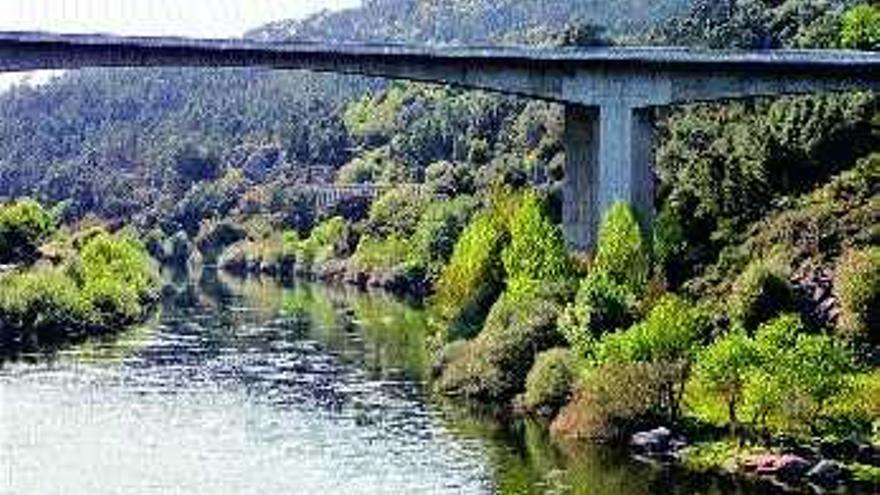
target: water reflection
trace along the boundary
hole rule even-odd
[[[265,279],[239,279],[209,270],[196,279],[169,276],[160,317],[113,340],[95,341],[39,364],[13,363],[0,372],[0,493],[88,495],[107,493],[263,494],[453,494],[576,494],[609,495],[765,493],[754,487],[739,487],[634,463],[621,453],[602,448],[560,449],[547,438],[546,427],[527,421],[505,421],[426,398],[422,385],[428,363],[424,345],[427,327],[425,312],[386,296],[302,283],[281,285]]]

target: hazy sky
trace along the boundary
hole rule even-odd
[[[361,0],[0,0],[0,31],[46,31],[76,33],[111,33],[129,35],[208,37],[236,37],[253,28],[272,21],[302,17],[326,9],[334,10],[359,5]],[[0,91],[7,89],[11,84],[28,79],[37,83],[52,75],[46,72],[34,74],[0,74]]]
[[[297,18],[325,9],[336,9],[358,5],[360,0],[0,0],[0,30],[38,30],[64,32],[110,32],[120,34],[155,35],[176,35],[196,37],[223,37],[238,36],[247,30],[274,20]]]

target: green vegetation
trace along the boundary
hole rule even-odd
[[[561,347],[543,352],[536,357],[534,364],[526,377],[525,391],[523,402],[528,409],[552,415],[568,402],[572,385],[576,376],[576,372],[573,359],[569,350]]]
[[[502,256],[507,282],[507,290],[513,295],[542,290],[560,291],[563,295],[569,291],[573,277],[573,269],[560,227],[550,220],[542,200],[536,193],[529,192],[524,195],[510,222],[510,244],[504,249]]]
[[[876,50],[880,49],[880,7],[874,4],[865,3],[854,7],[848,10],[843,17],[841,33],[841,43],[843,47],[848,48],[864,50]]]
[[[769,320],[785,310],[792,309],[794,297],[788,274],[783,272],[783,268],[774,265],[765,260],[757,260],[750,264],[734,283],[730,300],[730,314],[732,318],[741,323],[748,329],[754,329],[760,324]]]
[[[645,290],[650,271],[650,262],[648,249],[644,242],[638,222],[632,209],[624,203],[616,203],[606,213],[599,231],[599,240],[595,260],[595,269],[606,275],[614,282],[637,294]]]
[[[9,263],[32,262],[38,255],[38,249],[40,245],[54,230],[55,224],[49,213],[37,202],[25,199],[3,207],[0,211],[0,263]]]
[[[446,353],[448,358],[443,364],[442,374],[436,384],[437,388],[445,394],[499,403],[507,402],[524,389],[528,373],[538,353],[562,343],[555,324],[560,307],[553,302],[533,295],[523,299],[504,296],[495,303],[486,320],[483,330],[471,341],[458,345]]]
[[[477,214],[462,234],[460,239],[456,245],[450,262],[444,269],[437,285],[437,291],[431,304],[443,319],[449,322],[451,328],[461,331],[474,326],[478,326],[487,313],[487,309],[503,290],[504,276],[501,254],[508,237],[506,230],[489,212],[482,212]]]
[[[100,229],[92,229],[72,237],[61,231],[50,239],[51,223],[39,204],[28,201],[0,207],[0,218],[7,219],[4,223],[12,234],[2,238],[11,253],[38,252],[34,244],[40,240],[50,241],[58,253],[57,265],[43,259],[34,265],[22,265],[12,271],[0,275],[0,354],[53,350],[71,341],[79,341],[89,336],[119,331],[144,319],[156,295],[156,281],[147,252],[141,243],[125,233],[112,235]]]
[[[843,333],[868,340],[876,345],[880,345],[880,248],[874,247],[863,250],[850,250],[844,253],[838,262],[835,278],[835,294],[840,304],[840,313],[838,326]]]

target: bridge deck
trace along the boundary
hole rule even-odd
[[[579,66],[618,64],[635,64],[693,70],[720,66],[757,69],[806,68],[819,71],[845,69],[880,70],[880,54],[846,50],[766,50],[760,51],[704,50],[675,47],[654,47],[538,48],[519,46],[414,45],[381,43],[332,43],[316,41],[268,42],[239,39],[201,39],[170,37],[128,37],[94,34],[59,34],[39,32],[0,32],[0,47],[42,47],[139,49],[216,51],[286,56],[314,56],[318,55],[412,59],[459,60],[512,64],[568,64]]]

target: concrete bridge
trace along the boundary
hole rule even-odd
[[[646,224],[653,215],[653,108],[695,102],[819,92],[877,89],[880,85],[880,56],[872,53],[845,51],[773,51],[751,52],[701,51],[666,48],[543,49],[442,46],[422,47],[372,44],[270,43],[241,40],[201,40],[170,38],[133,38],[86,35],[58,35],[42,33],[0,33],[0,72],[93,67],[185,66],[196,67],[258,67],[353,74],[439,83],[548,100],[566,105],[566,177],[564,220],[567,240],[574,249],[592,248],[602,212],[618,199],[632,203]]]

